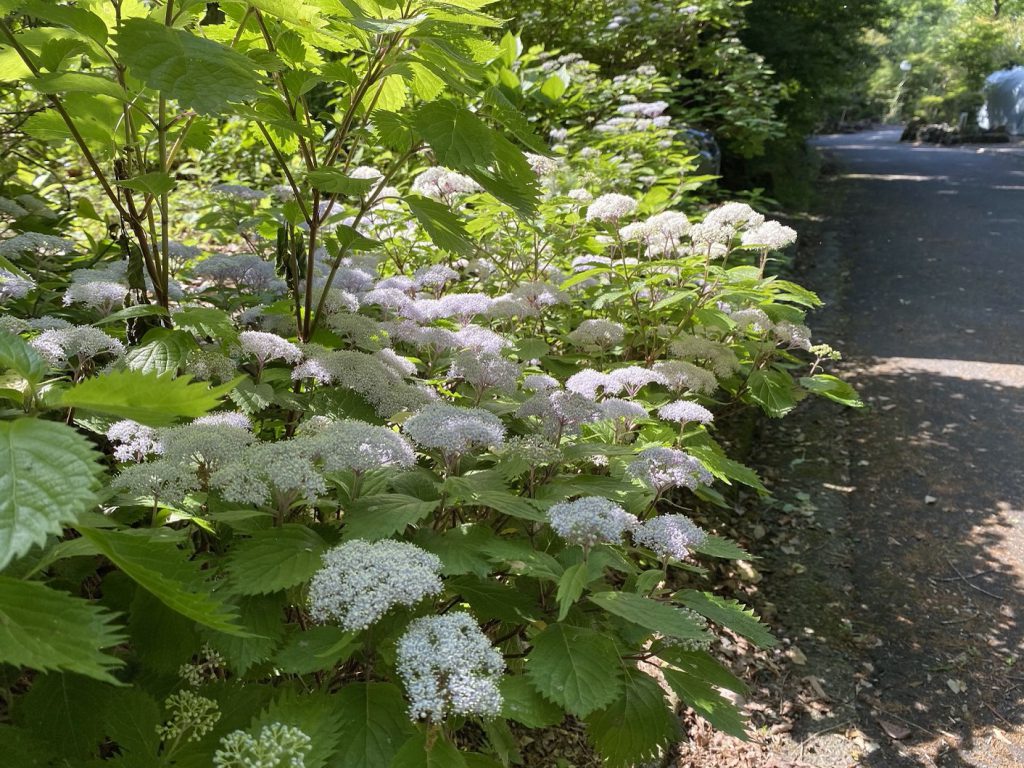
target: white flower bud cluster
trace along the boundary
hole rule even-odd
[[[395,606],[413,607],[427,597],[439,595],[443,588],[439,575],[443,564],[437,556],[408,543],[391,540],[372,542],[354,538],[329,550],[323,557],[323,563],[310,582],[308,601],[311,617],[321,623],[336,622],[347,631],[362,631],[378,621]]]
[[[635,460],[626,467],[627,475],[638,479],[659,494],[671,488],[684,487],[693,490],[699,485],[710,485],[714,478],[700,461],[681,450],[663,447],[652,447],[641,451]]]
[[[209,257],[195,265],[191,271],[194,277],[212,282],[219,287],[228,286],[260,292],[270,292],[277,293],[283,290],[286,284],[277,277],[274,265],[258,256],[247,254],[218,254]]]
[[[601,497],[584,497],[574,501],[555,504],[548,511],[549,522],[553,530],[568,543],[588,548],[600,543],[620,544],[625,533],[635,530],[640,523],[639,519],[634,515],[625,511],[620,505]]]
[[[741,239],[742,245],[771,250],[781,250],[795,243],[797,239],[797,232],[775,220],[769,220],[743,233]]]
[[[690,362],[677,360],[666,360],[655,363],[652,369],[660,375],[668,388],[679,392],[687,390],[703,394],[710,394],[716,390],[718,386],[717,379],[713,373]]]
[[[690,335],[682,335],[670,344],[670,352],[676,357],[695,361],[699,360],[707,362],[708,366],[716,376],[724,378],[739,370],[740,364],[735,352],[726,344],[707,338]]]
[[[613,223],[632,214],[638,207],[637,201],[626,195],[615,193],[607,193],[593,200],[588,207],[586,217],[587,221],[597,221],[609,223]]]
[[[9,257],[30,254],[37,257],[37,261],[49,256],[65,255],[73,251],[75,247],[72,241],[55,236],[33,232],[25,232],[0,241],[0,256]]]
[[[772,329],[772,333],[779,343],[784,344],[789,348],[794,349],[802,349],[809,352],[811,348],[811,333],[810,329],[803,325],[794,323],[787,321],[782,321],[775,324]]]
[[[305,440],[294,440],[250,445],[210,476],[210,486],[218,490],[223,498],[230,502],[254,506],[264,506],[274,501],[280,508],[298,500],[312,501],[326,492],[326,481],[313,461],[311,446]]]
[[[221,740],[219,749],[215,753],[213,759],[213,768],[306,768],[306,758],[314,745],[309,736],[299,728],[277,722],[262,727],[256,738],[242,730],[233,731]]]
[[[685,515],[677,514],[657,516],[641,524],[633,533],[634,542],[649,549],[662,559],[673,559],[682,560],[689,556],[691,550],[701,545],[707,539],[707,534]]]
[[[639,241],[645,245],[647,256],[654,257],[673,252],[679,247],[681,238],[690,231],[690,223],[684,213],[673,211],[665,211],[649,218],[644,221],[630,224],[620,229],[619,234],[624,241]]]
[[[581,322],[567,337],[570,342],[585,350],[607,350],[622,342],[624,338],[624,329],[621,324],[605,319],[588,319]]]
[[[558,446],[539,435],[515,436],[507,440],[500,451],[501,455],[511,457],[520,461],[531,467],[541,467],[561,463],[564,457]]]
[[[471,385],[477,393],[494,390],[508,394],[515,393],[520,372],[519,366],[497,354],[491,353],[479,353],[468,350],[458,353],[455,357],[448,372],[448,380],[462,380]]]
[[[22,277],[4,268],[0,268],[0,302],[23,298],[29,293],[36,288],[36,283],[31,279]]]
[[[410,468],[415,462],[415,455],[411,445],[403,436],[390,429],[357,420],[342,420],[328,423],[320,427],[307,439],[316,455],[320,457],[324,471],[331,472],[345,469],[360,473],[383,467]]]
[[[187,741],[196,742],[213,730],[222,715],[217,702],[188,690],[183,690],[169,696],[165,701],[165,708],[170,714],[169,719],[156,727],[156,731],[163,742],[174,742],[187,734]]]
[[[617,398],[607,398],[600,403],[601,411],[604,419],[616,422],[617,426],[621,426],[630,431],[635,425],[637,421],[648,417],[648,412],[644,407],[634,401]]]
[[[478,183],[470,178],[446,168],[438,166],[430,168],[418,175],[414,180],[411,187],[413,192],[430,198],[449,202],[457,195],[475,193],[483,190]]]
[[[602,414],[600,407],[594,402],[579,393],[557,389],[545,389],[537,392],[518,409],[517,414],[520,418],[535,417],[539,418],[552,438],[577,433],[582,424],[595,422],[601,420]]]
[[[106,432],[106,436],[114,446],[114,458],[120,462],[143,462],[148,455],[163,453],[163,448],[154,429],[131,420],[121,420],[111,425]]]
[[[682,424],[694,422],[702,424],[710,424],[714,419],[713,414],[705,407],[695,402],[684,400],[678,400],[659,407],[658,414],[663,420],[678,422]]]
[[[619,393],[622,389],[622,383],[609,374],[600,372],[593,369],[584,369],[569,377],[565,383],[566,389],[583,396],[590,400],[597,400],[599,396],[598,389],[606,395]]]
[[[413,621],[397,645],[397,667],[410,701],[409,714],[413,721],[426,720],[440,724],[448,715],[494,717],[500,712],[503,702],[499,684],[505,665],[502,655],[496,650],[471,616],[464,612],[454,612],[445,615],[424,617]]]
[[[631,397],[636,396],[641,389],[651,383],[665,384],[666,380],[658,371],[634,365],[616,369],[610,372],[611,379],[618,383],[621,390]]]
[[[413,442],[423,449],[436,449],[448,456],[458,456],[478,448],[482,449],[502,446],[505,434],[505,427],[497,416],[481,408],[464,408],[442,403],[433,403],[417,412],[404,423],[403,429]]]
[[[299,362],[302,358],[302,352],[299,347],[278,335],[259,331],[243,331],[239,336],[239,342],[244,353],[256,359],[261,366],[272,360],[280,359],[287,363],[294,364]]]

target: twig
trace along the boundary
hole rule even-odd
[[[1002,596],[995,594],[975,585],[969,581],[968,577],[963,575],[951,560],[947,559],[947,561],[963,582],[964,583],[971,588],[979,592],[995,599],[1001,600],[1005,599]]]
[[[879,712],[889,717],[893,718],[922,731],[936,737],[941,737],[941,734],[924,727],[914,722],[895,714],[882,709],[880,707],[876,707]]]
[[[825,734],[842,728],[852,724],[854,721],[849,719],[839,723],[816,731],[800,742],[800,750],[799,761],[803,761],[805,749],[807,745],[819,737]]]
[[[1001,721],[1012,729],[1016,728],[1015,724],[1010,721],[1000,713],[991,705],[986,702],[983,702],[983,705],[993,713]]]
[[[990,573],[995,572],[995,568],[991,568],[963,577],[965,576],[959,576],[938,578],[934,578],[933,581],[940,582],[952,582],[962,578],[972,579],[973,578]]]

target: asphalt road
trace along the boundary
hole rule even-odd
[[[919,147],[898,143],[898,130],[819,138],[816,143],[838,170],[822,191],[837,196],[833,229],[848,272],[842,304],[844,336],[837,344],[851,363],[855,382],[870,407],[850,418],[849,527],[850,539],[848,617],[858,644],[856,704],[862,726],[880,745],[857,764],[879,768],[910,766],[973,766],[988,768],[1024,765],[1024,336],[1024,154],[991,149]]]

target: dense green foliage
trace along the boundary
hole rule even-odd
[[[859,406],[852,388],[822,370],[836,353],[811,343],[804,313],[820,303],[814,294],[772,274],[771,262],[796,234],[741,203],[709,207],[688,134],[687,73],[646,63],[613,75],[572,55],[526,50],[473,0],[169,2],[85,0],[63,4],[0,0],[10,154],[0,191],[0,463],[0,698],[0,750],[12,765],[485,767],[521,762],[519,734],[577,719],[608,766],[654,756],[681,735],[669,692],[722,730],[744,736],[744,718],[720,691],[744,688],[714,656],[716,639],[728,633],[768,646],[774,638],[742,604],[715,591],[708,564],[750,555],[712,530],[732,484],[766,492],[755,473],[725,453],[714,420],[750,408],[780,418],[811,394]]]

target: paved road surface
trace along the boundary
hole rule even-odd
[[[850,530],[849,617],[863,653],[854,663],[865,674],[856,694],[860,723],[882,746],[859,764],[872,767],[933,766],[1024,766],[1024,316],[1024,156],[963,148],[914,147],[898,143],[898,133],[890,130],[819,139],[818,146],[838,167],[839,177],[822,189],[839,195],[836,235],[849,271],[843,306],[846,322],[841,347],[856,370],[856,383],[872,408],[851,418],[849,497]],[[879,719],[909,729],[910,735],[893,740],[878,726]]]

